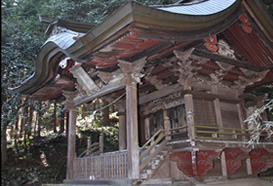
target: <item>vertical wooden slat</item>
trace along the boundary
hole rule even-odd
[[[127,177],[127,151],[123,152],[118,152],[109,154],[105,154],[98,156],[79,158],[75,158],[73,165],[74,169],[73,170],[74,179],[89,179],[110,178],[123,178]]]

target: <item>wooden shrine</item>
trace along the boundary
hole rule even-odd
[[[251,108],[262,106],[266,96],[258,97],[244,93],[247,88],[273,83],[273,19],[260,1],[244,0],[210,1],[193,1],[187,4],[181,2],[173,5],[148,7],[133,1],[129,1],[99,25],[84,24],[61,20],[48,21],[45,17],[40,20],[49,24],[47,31],[49,37],[42,47],[37,57],[35,73],[14,90],[37,100],[55,100],[64,104],[69,114],[69,129],[66,183],[107,183],[128,185],[146,182],[150,179],[163,179],[173,183],[177,181],[205,180],[211,177],[217,177],[222,179],[255,176],[273,167],[273,147],[272,138],[261,138],[259,143],[248,144],[251,130],[244,122]],[[119,151],[84,157],[75,157],[76,122],[76,107],[98,98],[113,101],[123,94],[127,94],[116,103],[119,110]],[[244,102],[245,98],[253,99],[250,105]]]

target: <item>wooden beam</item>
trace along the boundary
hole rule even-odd
[[[150,94],[142,96],[139,99],[139,105],[143,105],[141,104],[147,103],[151,101],[168,95],[179,91],[183,90],[183,86],[178,85],[174,85],[172,86],[168,86],[161,90],[156,91]]]
[[[73,100],[74,102],[74,106],[78,106],[82,104],[90,101],[96,98],[104,96],[108,94],[116,91],[125,88],[125,84],[123,82],[121,78],[118,78],[103,87],[97,92],[95,94],[88,96],[88,95],[77,97]]]
[[[88,95],[93,94],[91,93],[96,92],[100,89],[99,88],[93,80],[84,69],[81,66],[77,65],[76,65],[69,69],[69,70],[77,80],[78,83],[82,88]]]
[[[234,97],[226,95],[221,94],[217,94],[201,92],[189,90],[183,90],[183,87],[181,86],[174,85],[165,88],[162,90],[156,91],[150,94],[142,96],[139,99],[139,103],[137,104],[141,105],[152,101],[169,95],[180,91],[182,96],[186,94],[191,94],[196,98],[201,98],[208,99],[212,100],[217,99],[228,101],[235,103],[240,103],[241,99]]]
[[[238,60],[234,59],[219,55],[220,54],[215,54],[211,52],[206,51],[201,49],[195,49],[192,53],[192,55],[194,55],[210,59],[216,61],[228,64],[233,65],[237,67],[238,67],[250,70],[257,72],[261,72],[268,69],[272,69],[273,67],[272,65],[266,68],[262,67],[258,67],[248,63],[248,62],[240,60]]]

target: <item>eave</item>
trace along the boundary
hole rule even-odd
[[[56,87],[55,95],[44,96],[43,99],[54,99],[62,94],[61,90],[70,89],[75,89],[75,79],[71,76],[66,85],[62,85],[55,80],[59,63],[64,57],[68,57],[74,62],[81,63],[86,72],[91,68],[100,71],[106,71],[111,72],[118,69],[118,60],[121,59],[131,62],[138,60],[138,59],[146,56],[150,66],[160,58],[172,55],[174,50],[180,50],[184,51],[192,47],[201,49],[205,42],[204,38],[214,34],[221,38],[229,35],[226,39],[231,46],[240,49],[236,51],[244,55],[248,61],[238,59],[236,60],[230,59],[207,52],[202,52],[201,57],[211,59],[211,61],[203,65],[199,73],[208,77],[211,73],[215,73],[219,68],[215,61],[223,62],[237,67],[225,76],[224,80],[232,82],[236,81],[241,74],[235,71],[240,71],[239,68],[243,68],[258,72],[270,69],[266,79],[254,84],[256,86],[264,83],[268,83],[268,77],[272,80],[272,63],[271,58],[266,59],[264,55],[264,50],[266,46],[267,56],[272,56],[272,43],[264,42],[265,38],[259,28],[253,24],[253,29],[255,33],[246,33],[241,29],[239,17],[245,12],[241,5],[241,1],[237,1],[226,9],[218,13],[204,16],[178,14],[167,12],[153,8],[144,6],[134,2],[128,2],[102,23],[93,28],[81,37],[72,33],[67,32],[58,34],[51,38],[42,46],[37,58],[35,73],[20,86],[14,90],[21,93],[31,95],[32,98],[38,99],[47,92],[53,93],[50,87]],[[259,50],[256,50],[264,60],[257,62],[252,60],[254,53],[250,55],[246,55],[248,51],[241,53],[249,47],[241,43],[240,36],[245,37],[253,43],[259,42]],[[168,77],[172,75],[167,69],[156,76],[161,79],[163,83],[172,83],[177,80],[177,76]],[[122,88],[122,85],[118,85],[118,89]],[[70,69],[65,69],[68,74]],[[154,89],[151,85],[149,89]]]
[[[55,58],[64,54],[77,62],[84,63],[92,58],[92,54],[105,46],[113,39],[117,39],[125,32],[129,31],[133,32],[134,28],[147,27],[161,28],[178,33],[190,31],[192,35],[195,35],[193,39],[196,39],[215,34],[225,29],[237,20],[237,16],[231,16],[232,14],[240,12],[240,1],[237,1],[232,5],[219,13],[205,16],[196,16],[171,13],[142,5],[138,3],[129,1],[101,24],[87,32],[84,36],[73,42],[67,47],[62,47],[60,41],[55,40],[49,41],[41,48],[36,61],[36,71],[31,77],[23,82],[21,86],[15,89],[15,91],[25,94],[30,94],[36,91],[43,86],[54,77],[54,67],[58,66],[58,62]],[[225,28],[222,26],[218,29],[211,30],[211,28],[224,22],[229,24],[224,24]],[[145,38],[145,35],[140,35],[137,37]],[[232,19],[229,19],[230,15]]]

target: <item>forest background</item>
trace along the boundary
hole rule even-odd
[[[21,154],[25,155],[29,153],[30,147],[36,141],[40,139],[49,138],[53,135],[57,136],[66,134],[66,115],[59,103],[46,101],[35,101],[30,99],[25,95],[17,94],[11,91],[12,88],[19,86],[21,82],[31,76],[35,69],[35,61],[38,52],[43,43],[46,41],[47,37],[44,33],[48,25],[44,24],[39,21],[39,16],[45,16],[56,20],[61,19],[89,23],[98,24],[115,11],[119,7],[128,0],[28,0],[2,0],[1,3],[1,67],[1,146],[1,154],[2,166],[7,165],[9,153],[13,153],[19,155]],[[82,121],[79,127],[84,130],[86,126],[86,117],[91,117],[91,110],[99,108],[104,104],[101,100],[90,108],[80,107],[82,113],[87,112],[79,117]],[[248,90],[257,95],[268,93],[270,99],[273,99],[273,95],[272,87],[268,86],[263,86],[256,89]],[[114,137],[110,145],[114,146],[118,144],[117,133],[115,125],[115,119],[114,122],[110,128],[105,129],[107,135]],[[159,4],[168,4],[178,2],[177,0],[136,0],[144,5]],[[114,113],[115,108],[111,108],[109,113],[101,112],[96,119],[94,126],[98,128],[104,126],[105,121],[99,116]],[[262,0],[268,9],[273,15],[273,3],[269,0]]]

